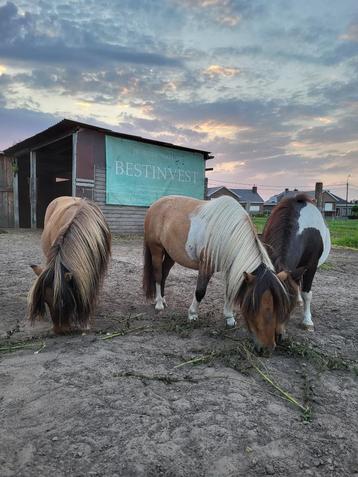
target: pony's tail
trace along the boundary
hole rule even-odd
[[[144,241],[144,256],[143,279],[143,288],[145,295],[147,299],[153,299],[155,295],[155,282],[153,270],[152,255],[148,244]]]

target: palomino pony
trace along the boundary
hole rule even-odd
[[[51,202],[46,211],[44,227],[42,238],[42,248],[47,261],[44,269],[36,265],[30,265],[38,277],[31,289],[28,296],[29,318],[32,322],[37,318],[43,317],[45,313],[45,303],[48,305],[55,333],[67,333],[74,327],[88,327],[89,318],[94,309],[100,286],[107,268],[111,249],[111,236],[108,226],[100,209],[93,203],[80,198],[66,197],[59,197]]]
[[[281,320],[287,313],[289,303],[287,293],[281,281],[288,277],[286,272],[277,275],[273,272],[274,268],[265,249],[258,238],[249,216],[237,201],[228,197],[205,201],[179,196],[168,196],[158,200],[150,207],[145,218],[143,287],[147,298],[155,298],[155,310],[162,310],[166,304],[164,293],[165,282],[171,268],[176,262],[187,268],[199,270],[196,289],[193,300],[188,312],[190,321],[198,318],[198,307],[205,294],[208,283],[213,273],[220,271],[224,273],[226,285],[224,316],[229,327],[235,326],[234,309],[239,304],[248,327],[253,335],[258,349],[265,348],[272,350],[275,346],[276,335],[281,334]]]
[[[298,301],[304,304],[304,311],[303,326],[308,330],[314,330],[310,307],[312,296],[311,286],[318,266],[325,262],[329,254],[331,245],[330,233],[319,211],[306,194],[301,194],[282,200],[273,210],[264,229],[262,239],[275,266],[276,272],[290,271],[289,277],[286,284],[290,298],[290,313]],[[302,293],[300,293],[300,284],[302,280]]]

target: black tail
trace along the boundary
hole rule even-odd
[[[155,282],[153,270],[152,257],[150,249],[146,242],[144,242],[144,256],[143,279],[143,289],[147,299],[151,299],[155,297]]]

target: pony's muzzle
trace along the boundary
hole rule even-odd
[[[254,348],[255,352],[261,356],[269,356],[272,354],[276,347],[276,342],[275,342],[271,345],[265,346],[258,342],[256,338],[254,336]]]

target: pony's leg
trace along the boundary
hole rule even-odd
[[[164,305],[167,306],[167,304],[165,298],[165,283],[169,273],[175,262],[171,258],[166,252],[165,255],[164,259],[162,263],[162,271],[161,290],[161,294]]]
[[[162,275],[162,270],[164,251],[161,247],[157,246],[151,248],[152,260],[154,280],[155,280],[155,288],[156,292],[155,299],[155,310],[160,311],[164,309],[165,303],[163,299],[161,291]]]
[[[302,289],[302,296],[304,309],[303,326],[306,330],[313,331],[314,329],[314,325],[312,320],[311,309],[312,292],[311,289],[313,279],[317,269],[317,264],[307,270],[303,276]]]
[[[196,289],[194,295],[192,303],[188,311],[188,319],[191,321],[198,319],[198,308],[200,303],[204,297],[206,292],[207,286],[209,282],[212,275],[207,273],[203,270],[199,269],[199,273],[197,281]]]
[[[228,328],[232,328],[236,326],[236,322],[235,318],[234,313],[227,297],[227,290],[226,288],[225,295],[225,299],[223,312],[226,320],[226,325]]]
[[[297,291],[297,302],[298,306],[303,306],[303,301],[301,289],[301,288],[300,284]]]

